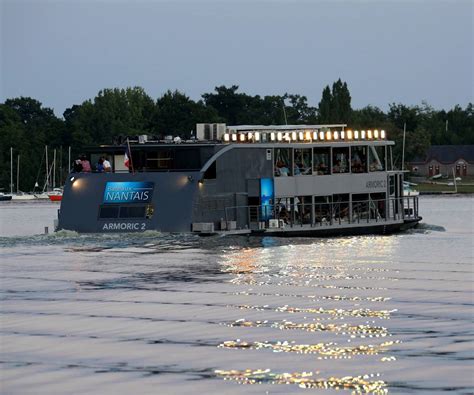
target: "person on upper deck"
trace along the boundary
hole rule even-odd
[[[104,161],[102,157],[100,158],[99,159],[97,165],[97,172],[101,173],[104,172]]]
[[[106,172],[111,172],[112,170],[110,162],[109,162],[107,157],[102,157],[103,161],[103,165],[105,173]]]
[[[81,159],[79,158],[75,160],[73,164],[73,172],[76,173],[82,172],[83,168],[82,166]]]
[[[81,157],[82,171],[85,172],[90,172],[92,171],[90,163],[87,159],[85,155],[82,155]]]

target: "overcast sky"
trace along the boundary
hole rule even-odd
[[[323,87],[340,78],[348,82],[354,108],[359,108],[370,104],[386,109],[391,101],[417,105],[424,99],[436,108],[450,108],[456,104],[464,106],[473,99],[473,1],[320,1],[200,1],[89,1],[0,0],[0,77],[0,102],[12,97],[30,96],[51,107],[59,117],[66,108],[93,97],[103,88],[141,86],[155,99],[168,89],[182,91],[195,100],[218,85],[239,85],[242,92],[261,95],[291,93],[306,95],[311,105],[318,105]]]

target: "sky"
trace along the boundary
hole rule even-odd
[[[166,91],[178,89],[195,100],[220,85],[238,85],[243,93],[265,95],[289,93],[306,95],[311,106],[317,106],[324,87],[340,78],[348,83],[354,109],[374,105],[386,110],[389,103],[420,104],[424,100],[437,109],[449,109],[458,103],[463,107],[473,100],[473,36],[474,0],[352,1],[246,1],[224,0],[217,1],[185,0],[163,1],[61,0],[0,0],[0,103],[12,97],[29,96],[38,100],[61,116],[65,109],[95,97],[101,89],[118,87],[141,86],[155,100]]]

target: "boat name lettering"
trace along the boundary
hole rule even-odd
[[[106,185],[103,197],[103,203],[145,203],[151,201],[154,188],[154,182],[107,182]]]
[[[103,226],[102,230],[129,230],[131,231],[146,230],[146,224],[144,223],[105,223]]]
[[[385,188],[386,186],[386,180],[377,180],[375,181],[367,181],[366,184],[366,188]]]

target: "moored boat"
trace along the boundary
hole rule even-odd
[[[244,234],[284,236],[327,236],[344,234],[391,233],[415,226],[422,219],[418,214],[418,197],[403,195],[403,172],[394,168],[392,160],[392,141],[386,139],[385,131],[376,129],[352,130],[343,125],[221,126],[200,124],[195,140],[183,142],[179,139],[155,140],[141,138],[124,145],[102,146],[89,150],[88,155],[92,164],[105,155],[111,159],[112,171],[107,173],[91,172],[71,173],[66,182],[58,220],[59,229],[67,229],[82,232],[134,232],[148,230],[167,232],[195,232],[202,235],[215,234]]]
[[[0,193],[0,201],[7,201],[12,200],[12,195],[5,194],[1,192]]]
[[[62,199],[63,193],[62,189],[58,188],[56,188],[52,191],[47,193],[48,199],[55,202],[63,200]]]

